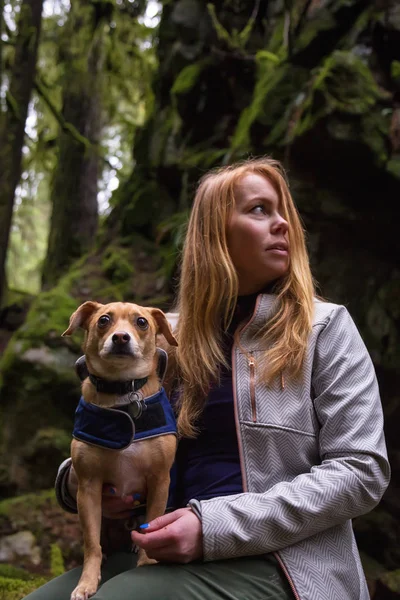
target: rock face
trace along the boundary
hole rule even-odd
[[[398,261],[400,246],[396,216],[400,187],[400,14],[397,1],[336,0],[295,2],[289,12],[280,0],[262,0],[250,3],[239,0],[218,0],[209,5],[199,0],[175,0],[164,5],[159,34],[159,69],[155,83],[155,109],[135,142],[136,165],[131,178],[118,190],[108,224],[108,234],[100,241],[98,251],[73,269],[48,296],[42,294],[33,306],[25,324],[12,339],[2,363],[1,404],[2,408],[1,443],[5,490],[21,490],[33,480],[34,468],[27,458],[28,447],[20,448],[20,431],[30,449],[34,439],[43,439],[45,429],[68,430],[79,391],[71,366],[80,351],[76,342],[59,338],[77,304],[88,299],[129,298],[165,307],[171,298],[170,276],[174,274],[175,253],[197,180],[207,169],[252,155],[273,155],[287,166],[293,194],[306,227],[310,257],[320,293],[326,299],[347,305],[358,326],[375,363],[381,388],[390,458],[393,470],[392,483],[378,510],[354,523],[363,551],[380,566],[369,567],[373,579],[383,566],[393,574],[375,585],[377,599],[396,594],[394,573],[399,566],[399,525],[400,447],[396,428],[400,415],[400,343],[400,271]],[[59,457],[68,451],[58,439]]]
[[[151,229],[151,213],[160,209],[160,197],[165,210],[178,195],[182,214],[189,208],[196,182],[208,168],[253,155],[271,155],[283,161],[289,175],[292,191],[305,225],[313,271],[322,297],[346,305],[357,323],[376,366],[386,421],[386,434],[392,470],[392,482],[378,510],[354,523],[364,552],[391,571],[392,576],[378,582],[376,597],[389,597],[396,593],[393,573],[399,566],[400,527],[399,523],[400,451],[397,431],[400,414],[400,345],[399,341],[400,318],[400,239],[395,218],[400,190],[400,15],[397,1],[372,2],[334,0],[290,3],[293,8],[289,13],[279,1],[247,3],[233,0],[208,4],[195,0],[181,0],[165,4],[160,30],[159,60],[160,64],[155,110],[135,148],[138,166],[126,188],[146,196],[146,212],[126,194],[121,196],[114,217],[125,231],[139,220],[143,231]],[[378,572],[370,567],[372,581]]]
[[[160,267],[161,259],[150,242],[136,234],[132,234],[129,239],[121,240],[116,238],[104,243],[102,248],[75,265],[53,290],[42,293],[32,304],[24,323],[15,333],[9,342],[0,363],[0,496],[52,487],[59,463],[69,455],[73,418],[80,394],[80,384],[74,368],[75,361],[82,353],[80,349],[83,337],[78,333],[71,338],[61,338],[68,325],[70,316],[82,302],[91,299],[106,303],[115,300],[136,301],[143,304],[165,307],[170,298],[166,277],[153,275]]]
[[[41,562],[40,549],[36,544],[36,540],[31,531],[21,531],[17,533],[0,539],[0,562],[5,562],[10,563],[21,558],[28,558],[32,565],[37,565]]]

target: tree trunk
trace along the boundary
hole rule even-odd
[[[2,64],[3,58],[3,42],[2,38],[3,28],[3,18],[4,4],[4,0],[0,0],[0,88],[1,90],[2,83],[3,63]],[[0,112],[0,120],[1,118],[1,110]]]
[[[21,175],[22,152],[24,137],[25,123],[35,75],[38,44],[40,35],[42,7],[43,0],[23,0],[19,19],[14,61],[7,98],[7,111],[1,120],[0,139],[0,300],[5,287],[5,264],[13,211],[15,191]]]
[[[67,269],[70,264],[89,250],[94,240],[98,223],[97,195],[100,170],[100,161],[99,142],[102,126],[102,103],[101,99],[104,56],[104,23],[96,21],[96,14],[93,5],[84,0],[72,6],[66,30],[68,34],[65,45],[65,75],[63,87],[63,107],[62,114],[65,124],[60,131],[58,141],[58,162],[54,176],[51,193],[52,212],[48,247],[42,277],[44,288],[52,287]]]

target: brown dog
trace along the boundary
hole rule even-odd
[[[156,335],[161,333],[170,345],[178,346],[163,311],[155,308],[146,308],[133,304],[117,302],[105,305],[89,301],[81,305],[71,317],[69,326],[63,335],[71,335],[79,326],[86,331],[83,347],[90,376],[83,381],[82,388],[84,410],[99,411],[107,428],[107,416],[121,416],[121,411],[128,409],[129,416],[122,414],[123,421],[136,423],[135,416],[148,408],[145,399],[158,398],[160,383],[157,374]],[[71,456],[78,480],[77,504],[84,542],[84,565],[80,581],[71,596],[71,600],[85,600],[96,592],[100,578],[102,554],[100,542],[102,491],[103,483],[111,483],[124,495],[134,491],[147,498],[146,520],[150,521],[164,514],[167,502],[170,479],[170,471],[176,451],[176,435],[169,433],[163,433],[147,439],[129,440],[123,449],[118,450],[91,444],[90,430],[89,437],[79,438],[74,431],[74,439],[71,445]],[[138,566],[152,563],[143,550],[139,550]]]

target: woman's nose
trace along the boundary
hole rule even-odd
[[[273,226],[274,232],[280,232],[284,235],[287,233],[288,229],[288,224],[286,220],[280,215],[278,214],[275,221]]]

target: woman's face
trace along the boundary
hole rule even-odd
[[[239,294],[243,295],[255,293],[263,289],[267,285],[285,274],[289,266],[288,224],[280,213],[280,205],[277,193],[269,181],[261,175],[255,174],[247,174],[235,185],[235,207],[227,226],[227,239],[230,256],[237,271],[239,282]]]

